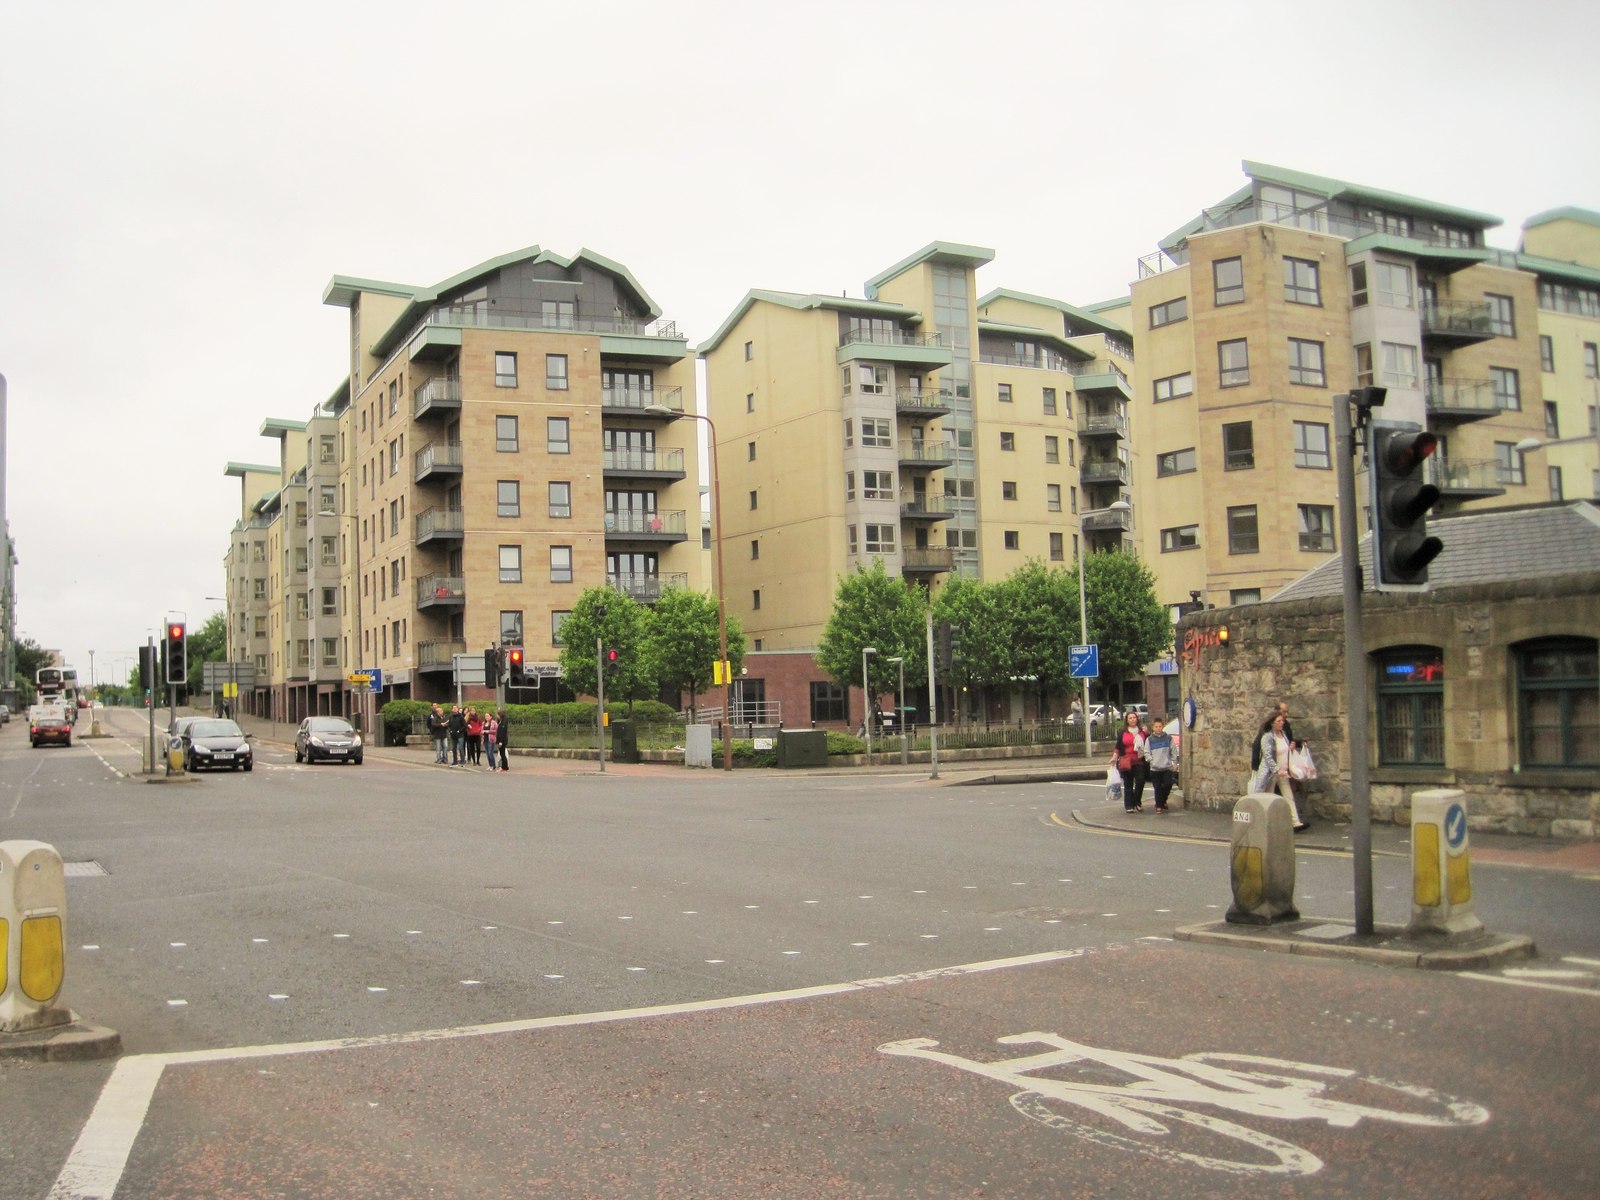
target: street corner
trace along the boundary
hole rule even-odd
[[[122,1039],[117,1031],[85,1021],[73,1014],[73,1020],[67,1023],[12,1033],[0,1032],[0,1059],[29,1059],[48,1062],[90,1061],[118,1057],[122,1052]]]
[[[1329,918],[1311,917],[1259,925],[1216,921],[1176,929],[1173,936],[1180,941],[1313,957],[1342,958],[1385,966],[1442,971],[1479,970],[1534,957],[1537,949],[1532,938],[1517,934],[1494,934],[1483,930],[1466,937],[1450,937],[1410,931],[1406,927],[1377,925],[1371,934],[1358,933],[1353,922]]]

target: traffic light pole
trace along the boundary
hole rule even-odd
[[[1347,699],[1346,746],[1350,769],[1355,932],[1359,935],[1370,935],[1374,932],[1370,789],[1369,714],[1364,637],[1361,615],[1362,588],[1354,465],[1355,443],[1351,417],[1352,397],[1343,393],[1332,398],[1338,499]]]

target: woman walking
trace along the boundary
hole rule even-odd
[[[494,712],[490,711],[485,716],[483,723],[483,742],[488,770],[492,773],[497,770],[496,755],[496,747],[498,727],[498,721]]]
[[[1147,776],[1147,767],[1145,737],[1137,710],[1125,714],[1125,727],[1118,734],[1112,761],[1123,778],[1123,804],[1126,812],[1143,812],[1142,798]]]
[[[1286,715],[1280,708],[1269,715],[1259,739],[1260,763],[1250,782],[1250,792],[1259,793],[1276,791],[1289,802],[1295,832],[1302,832],[1310,827],[1302,818],[1289,771],[1289,755],[1293,744],[1285,732]]]

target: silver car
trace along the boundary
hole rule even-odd
[[[350,762],[360,765],[363,760],[363,744],[360,736],[349,722],[342,718],[329,716],[313,716],[303,720],[297,731],[295,739],[295,761],[313,763],[319,760],[327,761]]]

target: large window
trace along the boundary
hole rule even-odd
[[[1293,453],[1294,466],[1321,469],[1331,469],[1331,459],[1329,445],[1329,427],[1325,424],[1296,421],[1293,425],[1294,448]]]
[[[1365,307],[1369,302],[1369,288],[1367,267],[1365,263],[1357,263],[1350,266],[1351,307]]]
[[[1502,485],[1521,485],[1525,483],[1524,459],[1522,453],[1517,450],[1515,443],[1503,442],[1495,442],[1495,448],[1498,482]]]
[[[1161,477],[1192,472],[1197,468],[1195,449],[1191,447],[1158,455],[1157,462],[1157,475]]]
[[[1417,349],[1412,345],[1383,342],[1381,346],[1382,354],[1382,382],[1387,385],[1416,389],[1418,380]]]
[[[1214,288],[1214,303],[1218,306],[1241,303],[1246,299],[1241,257],[1216,260],[1213,264]]]
[[[1442,651],[1434,647],[1407,647],[1384,651],[1373,656],[1377,672],[1377,721],[1380,765],[1404,766],[1423,765],[1444,766],[1443,677]]]
[[[1225,470],[1238,470],[1254,468],[1253,423],[1246,421],[1223,424],[1222,429]]]
[[[571,518],[572,513],[571,486],[570,481],[549,481],[548,486],[548,510],[550,518],[563,519]]]
[[[1237,339],[1218,343],[1219,386],[1225,388],[1245,385],[1250,382],[1248,344],[1247,339]]]
[[[1491,332],[1501,336],[1515,337],[1514,300],[1508,295],[1486,294],[1485,299],[1489,307],[1489,325]]]
[[[1536,640],[1514,648],[1517,680],[1520,761],[1523,767],[1594,768],[1600,765],[1600,642],[1586,637]]]
[[[1492,392],[1495,406],[1501,410],[1520,411],[1521,407],[1520,380],[1519,372],[1515,369],[1491,366],[1489,370]]]
[[[861,443],[863,447],[888,447],[892,444],[889,418],[865,418],[861,418]]]
[[[1159,402],[1190,395],[1193,391],[1193,380],[1192,373],[1186,372],[1180,374],[1155,380],[1153,385],[1154,401]]]
[[[515,452],[519,449],[518,418],[512,415],[496,415],[495,420],[495,433],[496,441],[495,448],[497,452]]]
[[[547,451],[551,454],[567,454],[571,452],[570,433],[570,419],[565,417],[547,417]]]
[[[1289,381],[1293,384],[1321,387],[1326,386],[1323,342],[1291,338],[1288,343],[1289,359]]]
[[[1302,551],[1332,553],[1335,549],[1334,520],[1334,510],[1332,506],[1322,505],[1299,505],[1299,547]]]
[[[567,390],[569,386],[568,365],[568,356],[564,354],[546,354],[546,388],[552,390]]]
[[[495,370],[495,382],[497,387],[506,387],[515,388],[518,384],[517,361],[517,354],[508,352],[496,352],[494,356]]]
[[[1198,525],[1185,525],[1161,530],[1161,552],[1166,553],[1198,548],[1199,544]]]
[[[1378,303],[1385,306],[1409,309],[1413,307],[1413,275],[1410,266],[1392,263],[1376,262],[1374,266],[1375,287]]]
[[[868,554],[891,554],[895,552],[896,544],[896,526],[888,524],[869,524],[864,524],[865,549]]]
[[[842,722],[848,720],[846,703],[847,695],[844,689],[830,681],[812,681],[810,685],[810,718],[813,724],[820,722]]]
[[[1179,297],[1172,300],[1152,306],[1150,313],[1150,328],[1156,328],[1187,319],[1187,297]]]
[[[516,545],[502,545],[498,547],[499,564],[498,581],[502,583],[519,583],[522,579],[522,564],[521,547]]]
[[[1250,554],[1259,553],[1259,540],[1257,510],[1255,505],[1230,507],[1227,510],[1227,518],[1230,555]]]
[[[497,485],[497,517],[520,517],[520,482],[516,480],[498,480]]]
[[[1283,262],[1284,270],[1285,297],[1288,302],[1292,303],[1321,306],[1319,265],[1316,261],[1286,257]]]
[[[549,577],[551,582],[569,583],[573,581],[573,555],[571,546],[551,546],[549,550]]]

